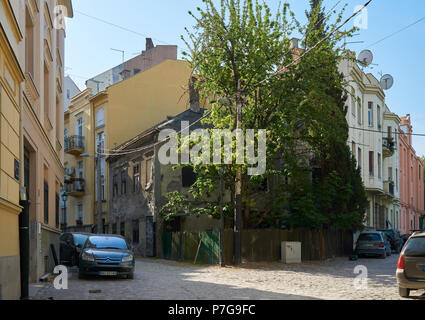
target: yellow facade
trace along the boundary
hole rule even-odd
[[[0,4],[0,129],[0,299],[20,299],[20,264],[19,241],[19,215],[22,209],[19,205],[20,169],[21,156],[20,151],[20,139],[21,131],[20,124],[22,91],[21,93],[21,84],[24,78],[21,66],[20,54],[23,36],[20,29],[17,11],[19,6],[3,0]]]
[[[85,153],[95,155],[96,137],[99,133],[104,133],[104,139],[105,153],[127,141],[147,129],[167,119],[167,116],[175,116],[188,109],[190,105],[189,100],[189,80],[192,74],[190,67],[185,61],[167,60],[148,70],[109,87],[104,91],[92,96],[87,96],[91,107],[85,106],[84,121],[85,143],[88,143]],[[86,186],[84,205],[86,205],[86,199],[91,199],[91,203],[84,211],[91,210],[91,221],[85,220],[85,224],[97,224],[95,199],[95,181],[96,173],[93,158],[84,159]],[[105,163],[104,177],[105,185],[105,199],[102,210],[103,217],[106,226],[105,233],[112,230],[107,228],[109,207],[108,164]],[[65,126],[69,136],[75,135],[75,128],[71,114],[69,121],[65,120]],[[79,158],[68,153],[65,157],[66,168],[70,168]],[[72,213],[76,211],[74,200],[69,201],[67,211]],[[97,117],[101,108],[103,112],[103,125],[99,125]],[[75,222],[68,215],[68,227],[75,227]],[[70,110],[74,115],[73,102],[71,102]]]

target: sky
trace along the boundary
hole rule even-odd
[[[187,11],[196,12],[196,6],[202,6],[201,0],[82,0],[73,0],[74,19],[67,19],[65,63],[65,73],[71,76],[80,89],[84,89],[86,80],[121,63],[123,54],[112,49],[125,50],[125,60],[130,59],[145,50],[145,37],[151,37],[155,44],[176,44],[182,51],[186,48],[180,36],[185,34],[185,27],[192,28],[194,21]],[[361,30],[351,41],[364,41],[346,46],[357,53],[365,49],[370,49],[374,55],[373,63],[378,65],[367,68],[364,72],[370,72],[379,79],[381,74],[391,74],[395,80],[394,86],[386,92],[386,103],[390,109],[401,117],[407,114],[411,115],[414,133],[425,134],[425,101],[424,97],[425,81],[425,19],[405,30],[375,45],[372,44],[425,17],[425,0],[373,0],[368,7],[367,28]],[[328,11],[337,3],[336,11],[342,9],[344,5],[348,4],[344,17],[349,17],[357,6],[364,4],[368,0],[324,0],[325,6]],[[309,0],[287,0],[300,23],[306,22],[304,11],[309,7]],[[418,156],[425,155],[425,137],[414,136],[413,141]],[[278,8],[279,0],[265,0],[274,11]],[[137,34],[119,28],[111,24],[135,31]],[[347,27],[352,27],[354,22],[350,22]],[[106,24],[98,19],[111,23]]]

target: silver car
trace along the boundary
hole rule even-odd
[[[425,232],[420,233],[415,233],[407,242],[400,255],[397,268],[397,273],[396,273],[399,289],[400,296],[405,298],[409,297],[411,291],[425,289]]]
[[[365,231],[360,234],[358,240],[356,244],[356,254],[359,256],[378,256],[384,259],[388,256],[391,256],[391,244],[386,234],[382,232],[378,231]]]

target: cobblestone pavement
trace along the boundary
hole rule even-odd
[[[350,261],[346,258],[339,258],[319,263],[305,263],[298,265],[286,265],[279,263],[245,264],[240,268],[222,268],[214,266],[202,266],[152,259],[138,259],[136,264],[135,280],[107,278],[92,278],[79,280],[77,273],[73,270],[68,290],[56,290],[51,283],[47,283],[31,285],[32,299],[71,300],[161,300],[165,299],[176,300],[199,299],[228,300],[261,299],[270,300],[328,299],[339,300],[400,300],[395,274],[398,255],[393,255],[385,260],[372,258],[367,258],[356,261]],[[354,281],[356,275],[353,269],[358,265],[365,265],[368,269],[368,289],[355,290]],[[417,291],[412,293],[412,299],[425,299],[424,291]]]

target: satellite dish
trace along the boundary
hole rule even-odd
[[[361,51],[358,57],[358,62],[361,66],[366,67],[373,63],[373,53],[369,50],[364,50],[362,51]]]
[[[387,74],[383,76],[382,77],[380,81],[381,86],[383,90],[387,90],[391,89],[394,83],[394,80],[392,76],[388,74]]]

